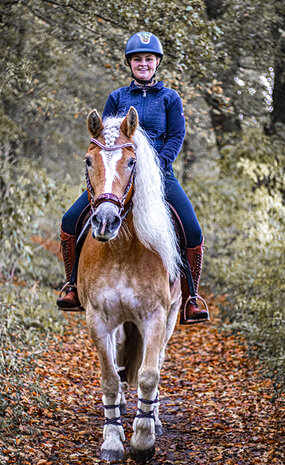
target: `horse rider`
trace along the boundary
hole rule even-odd
[[[187,240],[185,255],[190,266],[196,295],[198,294],[198,289],[202,267],[203,251],[203,239],[202,232],[191,202],[174,175],[172,165],[179,153],[185,136],[185,122],[181,99],[175,90],[164,87],[164,82],[155,80],[155,74],[163,58],[163,50],[160,40],[154,34],[147,32],[138,32],[130,37],[125,48],[125,63],[129,66],[133,80],[129,86],[120,88],[113,91],[108,98],[103,113],[103,119],[112,116],[125,116],[131,106],[135,107],[138,113],[140,124],[147,134],[152,145],[157,152],[164,179],[165,197],[178,214],[182,223]],[[64,215],[62,219],[61,234],[61,244],[67,280],[69,282],[75,257],[75,246],[77,237],[75,231],[77,221],[82,211],[89,203],[87,191],[86,190]],[[208,309],[200,309],[195,297],[189,299],[189,290],[185,276],[181,274],[182,304],[185,308],[184,324],[205,321],[209,320]],[[80,304],[75,286],[69,286],[65,296],[57,300],[58,307],[63,310],[80,310]]]

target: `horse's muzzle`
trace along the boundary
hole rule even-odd
[[[91,217],[92,237],[99,241],[104,242],[114,239],[117,235],[119,231],[121,224],[121,218],[119,214],[119,208],[115,205],[107,201],[102,203],[98,206],[94,212]]]

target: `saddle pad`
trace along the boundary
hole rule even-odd
[[[80,234],[91,215],[91,206],[89,203],[83,210],[80,215],[77,221],[75,229],[75,233],[78,238]]]

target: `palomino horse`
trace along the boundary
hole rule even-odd
[[[136,386],[138,393],[138,409],[134,421],[130,448],[131,458],[142,464],[154,455],[155,434],[162,433],[161,423],[158,417],[158,386],[166,345],[174,329],[181,300],[179,272],[180,260],[176,245],[176,240],[169,212],[165,203],[160,170],[155,154],[142,130],[138,128],[138,114],[132,106],[125,119],[109,118],[103,123],[96,110],[91,111],[87,120],[91,141],[85,158],[87,186],[89,191],[91,204],[91,229],[84,243],[80,257],[78,271],[78,293],[81,302],[86,311],[87,324],[99,356],[105,420],[101,450],[101,460],[112,461],[122,460],[124,456],[124,432],[119,413],[126,402],[119,372],[124,373],[124,378],[130,386]]]

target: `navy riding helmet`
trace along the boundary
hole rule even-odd
[[[163,49],[160,40],[153,34],[149,32],[139,32],[131,36],[126,45],[125,54],[126,60],[131,69],[130,61],[131,57],[134,53],[145,53],[149,52],[159,57],[161,63],[163,56]],[[137,78],[135,80],[141,84],[147,84],[151,83],[155,76],[155,72],[149,81],[144,81]],[[131,77],[134,77],[133,72]]]
[[[153,34],[149,32],[138,32],[133,35],[128,41],[126,45],[125,51],[125,55],[128,60],[133,53],[146,52],[152,53],[162,58],[163,56],[163,49],[160,40]]]

